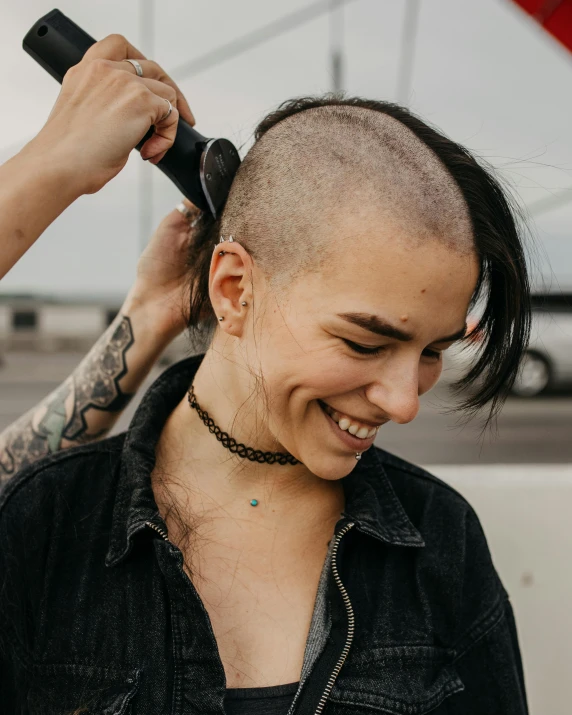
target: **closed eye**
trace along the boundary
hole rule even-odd
[[[385,346],[370,347],[362,345],[346,339],[342,339],[345,344],[353,351],[359,354],[366,355],[376,355],[380,353]],[[427,348],[422,352],[423,356],[436,360],[440,359],[442,352]]]
[[[376,355],[382,350],[384,346],[370,347],[361,345],[352,341],[346,339],[342,339],[345,344],[353,351],[360,354],[372,355]]]
[[[432,350],[428,348],[424,350],[422,354],[426,357],[428,357],[434,359],[438,359],[441,357],[442,353],[439,351]]]

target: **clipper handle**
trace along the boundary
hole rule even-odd
[[[179,119],[175,141],[165,156],[157,166],[193,204],[202,210],[211,212],[215,218],[223,208],[233,179],[241,160],[236,149],[227,139],[207,139],[183,120]],[[61,83],[68,69],[81,61],[85,53],[96,41],[81,28],[58,10],[54,9],[35,23],[23,40],[23,48],[32,57],[53,77]],[[152,126],[136,147],[138,151],[154,131]]]

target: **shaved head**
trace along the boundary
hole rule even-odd
[[[213,258],[213,247],[221,236],[234,237],[255,261],[248,278],[265,278],[262,292],[251,283],[250,301],[274,307],[256,314],[260,325],[280,307],[290,310],[295,304],[308,324],[318,324],[317,309],[311,302],[321,300],[327,284],[331,305],[341,296],[348,303],[359,294],[355,308],[342,305],[339,312],[380,313],[378,302],[393,300],[404,285],[410,285],[415,265],[421,272],[415,306],[396,304],[391,324],[408,328],[434,320],[434,309],[423,322],[415,319],[414,308],[435,298],[433,291],[450,291],[459,283],[460,268],[479,267],[469,307],[478,306],[479,351],[475,363],[455,387],[468,395],[461,405],[473,413],[490,403],[489,417],[495,416],[518,373],[520,359],[528,342],[530,325],[530,293],[526,255],[512,199],[488,165],[402,106],[381,100],[327,95],[289,99],[263,118],[255,131],[255,142],[238,171],[220,219],[203,213],[189,249],[190,287],[189,325],[200,330],[219,326],[221,305],[214,306],[211,292],[213,272],[220,266]],[[459,308],[457,298],[447,297],[436,311],[443,322],[448,310]],[[311,283],[317,292],[304,304],[297,300]],[[439,331],[444,335],[460,328],[461,320],[451,321]],[[461,294],[473,278],[460,282]],[[387,276],[398,281],[391,290]],[[330,331],[335,337],[340,326]]]
[[[246,156],[233,183],[221,223],[221,233],[226,237],[231,234],[249,251],[273,285],[289,282],[305,271],[320,269],[326,244],[337,238],[343,242],[342,249],[349,251],[360,233],[360,225],[365,222],[371,228],[373,220],[395,228],[395,239],[413,241],[439,240],[464,253],[474,250],[473,232],[465,200],[456,182],[436,154],[403,123],[387,114],[360,106],[332,105],[310,108],[279,121],[261,136]],[[356,229],[340,231],[340,217],[345,225]]]

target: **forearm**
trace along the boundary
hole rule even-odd
[[[32,142],[18,154],[0,167],[0,280],[7,273],[53,221],[79,196],[72,177],[63,167],[58,164],[54,156],[46,152]]]
[[[137,390],[162,352],[173,337],[157,330],[157,325],[145,308],[128,299],[114,322],[99,340],[69,378],[43,401],[24,415],[0,434],[0,482],[5,481],[28,465],[58,450],[101,438],[110,430]]]

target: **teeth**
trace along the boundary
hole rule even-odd
[[[342,416],[342,414],[325,405],[325,408],[327,412],[343,431],[346,431],[360,439],[372,438],[378,431],[380,426],[369,428],[364,426],[362,427],[358,424],[352,422],[348,417]]]

